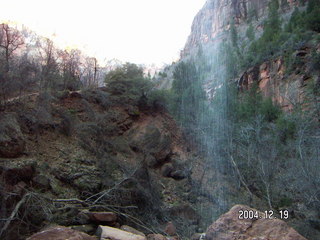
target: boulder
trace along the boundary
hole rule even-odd
[[[140,235],[144,237],[146,237],[145,234],[135,229],[134,228],[127,225],[123,225],[119,228],[124,231],[133,233],[134,234]]]
[[[97,240],[97,238],[89,235],[85,233],[81,232],[65,227],[60,226],[56,226],[42,231],[35,234],[28,238],[26,239],[29,240],[67,240],[65,239],[72,240]]]
[[[146,240],[146,237],[140,235],[134,234],[130,232],[125,231],[115,228],[104,226],[99,226],[97,232],[97,234],[100,238],[100,240],[110,239],[111,240]]]
[[[264,218],[264,213],[258,212],[260,217],[257,219],[239,219],[239,211],[242,210],[252,211],[256,212],[257,210],[248,207],[243,205],[237,205],[232,207],[230,211],[224,214],[207,229],[206,238],[208,240],[237,240],[239,239],[254,240],[258,239],[263,240],[307,240],[303,237],[292,228],[288,226],[285,222],[279,219],[270,219]]]
[[[173,236],[177,234],[176,228],[174,224],[172,222],[168,222],[165,228],[165,234],[166,232],[169,236]]]
[[[22,133],[15,114],[11,113],[4,113],[6,114],[1,113],[0,116],[0,157],[13,158],[20,156],[24,151],[25,149],[26,143],[24,137]]]

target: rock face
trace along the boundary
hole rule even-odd
[[[272,98],[273,102],[277,102],[284,110],[291,110],[293,107],[292,103],[300,100],[299,88],[302,87],[303,80],[303,76],[295,76],[295,78],[290,78],[290,81],[285,81],[284,76],[284,65],[282,59],[277,59],[277,60],[265,62],[262,65],[251,68],[244,72],[238,81],[238,86],[241,91],[249,90],[253,83],[257,83],[261,92],[264,97]]]
[[[29,238],[26,239],[29,240],[64,240],[68,239],[69,240],[96,240],[97,238],[88,235],[82,232],[77,231],[72,229],[60,226],[52,228],[40,232],[33,235]]]
[[[208,61],[213,61],[209,58],[216,55],[221,55],[219,51],[225,42],[230,41],[230,33],[231,23],[234,22],[236,32],[238,40],[244,46],[248,45],[246,33],[250,25],[253,27],[256,39],[260,37],[263,32],[264,24],[268,17],[268,6],[271,0],[207,0],[204,6],[198,13],[194,19],[189,37],[181,54],[181,59],[186,59],[199,53],[200,45],[204,53],[209,57]],[[260,90],[265,97],[269,97],[286,111],[291,111],[296,103],[301,102],[304,97],[306,82],[313,77],[307,64],[311,62],[311,52],[315,51],[319,52],[319,46],[315,49],[308,49],[304,46],[293,54],[292,58],[303,64],[295,69],[294,73],[288,73],[285,66],[283,57],[267,61],[258,66],[245,70],[237,80],[240,89],[248,89],[252,82],[257,82]],[[303,8],[301,4],[308,1],[288,0],[279,0],[279,14],[284,23],[290,18],[293,10],[297,6]],[[203,87],[207,94],[208,98],[214,98],[216,89],[219,85],[219,76],[215,76],[211,73],[203,85]]]
[[[206,235],[206,239],[211,240],[236,240],[240,239],[253,240],[259,239],[260,240],[307,240],[303,237],[292,228],[287,225],[284,221],[277,219],[267,219],[263,217],[258,219],[239,219],[239,210],[243,210],[252,211],[256,212],[257,210],[248,207],[243,205],[235,205],[230,211],[223,215],[215,222],[208,228]],[[259,216],[263,216],[263,213],[259,212]]]
[[[1,114],[0,117],[0,157],[4,157],[11,158],[17,157],[22,154],[25,149],[25,141],[23,136],[19,125],[16,118],[16,115],[11,113],[7,113],[5,114]]]
[[[200,44],[207,44],[213,43],[222,38],[225,33],[225,31],[230,29],[231,22],[233,19],[236,25],[246,24],[246,22],[249,18],[262,19],[267,16],[269,0],[249,0],[245,1],[241,0],[207,0],[203,8],[198,13],[194,19],[192,26],[190,35],[181,56],[189,53]],[[298,5],[300,1],[294,0],[285,0],[281,5],[282,11],[284,12]]]
[[[237,84],[240,91],[246,91],[255,83],[257,83],[260,91],[264,97],[270,98],[281,107],[284,111],[291,111],[296,103],[301,103],[304,99],[305,91],[305,87],[312,78],[312,69],[310,68],[310,64],[313,50],[307,47],[303,47],[292,54],[300,65],[296,70],[286,74],[285,64],[283,58],[280,57],[274,60],[267,61],[260,65],[251,68],[245,71],[237,81]],[[316,51],[320,52],[320,44],[317,45]]]

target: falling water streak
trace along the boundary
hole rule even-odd
[[[209,81],[215,86],[214,98],[212,100],[208,100],[206,104],[201,110],[202,111],[200,115],[197,119],[197,128],[203,130],[198,133],[202,152],[205,152],[205,156],[209,161],[209,168],[211,168],[214,176],[209,176],[213,179],[205,189],[210,189],[212,192],[208,195],[212,194],[214,198],[213,200],[216,204],[217,209],[213,210],[214,213],[212,217],[214,219],[228,207],[228,198],[227,194],[224,190],[223,181],[224,183],[223,175],[227,171],[226,167],[229,161],[226,156],[226,149],[227,145],[226,141],[227,137],[227,101],[226,56],[223,50],[222,44],[217,44],[206,58],[207,64],[210,64],[210,73],[203,77],[203,85]],[[202,76],[206,73],[205,72],[198,73]],[[207,211],[207,210],[201,207],[201,211]],[[199,191],[205,191],[203,188]]]

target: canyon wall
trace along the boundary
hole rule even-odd
[[[235,25],[240,29],[247,26],[250,19],[255,19],[257,23],[256,26],[256,32],[262,30],[262,21],[266,18],[268,11],[268,5],[271,0],[207,0],[204,6],[195,17],[192,24],[191,31],[183,51],[182,50],[181,56],[183,57],[187,55],[195,48],[196,48],[201,44],[212,44],[224,38],[230,27],[231,22],[234,21]],[[299,0],[281,0],[279,3],[282,13],[285,14],[291,11],[295,6],[299,6]]]

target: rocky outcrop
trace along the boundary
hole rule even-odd
[[[22,133],[15,114],[11,113],[4,113],[6,114],[1,113],[0,118],[0,157],[14,158],[19,156],[24,152],[26,144],[25,141],[24,137]]]
[[[231,210],[223,215],[217,220],[207,229],[206,238],[208,240],[235,240],[240,239],[253,240],[257,239],[266,240],[307,240],[303,237],[292,228],[288,226],[285,222],[279,219],[271,219],[265,218],[265,215],[261,212],[243,205],[237,205],[229,209]],[[256,218],[250,219],[239,219],[239,212],[240,210],[257,212],[260,216],[257,220]]]
[[[29,238],[26,239],[29,240],[58,240],[63,239],[76,240],[97,240],[97,238],[95,237],[90,236],[82,232],[77,231],[72,229],[60,226],[50,228],[42,231],[33,235]]]

